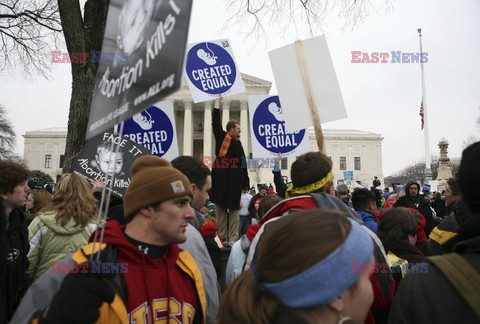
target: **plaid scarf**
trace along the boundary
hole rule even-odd
[[[226,156],[228,150],[232,139],[236,139],[237,138],[236,135],[230,132],[227,132],[225,137],[221,145],[220,150],[218,156],[219,157],[221,158]]]

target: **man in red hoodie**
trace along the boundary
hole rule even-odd
[[[124,207],[127,224],[122,226],[116,222],[107,222],[105,226],[102,246],[92,242],[71,256],[73,263],[68,269],[80,268],[79,273],[70,273],[61,278],[59,273],[52,279],[47,278],[33,290],[42,291],[44,301],[40,301],[31,296],[22,302],[32,306],[20,307],[17,312],[24,312],[17,317],[20,322],[34,309],[29,318],[38,319],[40,323],[77,322],[122,323],[151,323],[163,320],[184,323],[204,323],[206,314],[206,301],[202,277],[194,258],[186,251],[181,251],[177,244],[186,241],[186,229],[188,222],[194,218],[194,212],[190,205],[192,198],[191,186],[186,176],[176,169],[166,160],[153,156],[145,156],[137,159],[132,166],[132,178],[124,198]],[[95,260],[100,249],[99,261],[89,260],[90,255],[94,253]]]

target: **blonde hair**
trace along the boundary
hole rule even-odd
[[[51,194],[47,191],[43,189],[36,189],[31,191],[31,192],[33,199],[33,213],[37,213],[47,206],[52,202],[52,198]]]
[[[64,226],[73,218],[75,222],[75,226],[80,226],[85,227],[96,215],[98,211],[98,204],[87,181],[82,177],[78,175],[70,173],[65,173],[61,178],[56,188],[52,201],[53,202],[43,209],[44,212],[51,211],[56,211],[56,220],[60,225]]]

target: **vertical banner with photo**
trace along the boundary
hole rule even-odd
[[[192,0],[110,0],[109,9],[102,49],[102,54],[97,57],[99,64],[86,137],[88,139],[106,130],[151,106],[162,98],[174,92],[181,86],[181,82]]]
[[[252,146],[253,158],[269,158],[274,157],[281,153],[282,157],[294,156],[298,156],[307,152],[310,150],[308,131],[304,129],[289,133],[286,132],[283,110],[278,96],[248,96]]]
[[[228,39],[191,44],[187,45],[187,54],[185,68],[188,83],[194,103],[202,102],[214,99],[221,95],[224,97],[245,92],[244,84],[234,58],[232,47]]]
[[[106,132],[94,137],[88,141],[82,151],[78,154],[73,163],[70,172],[80,175],[89,181],[94,180],[103,180],[106,188],[109,189],[112,176],[114,176],[112,190],[112,194],[120,198],[122,198],[130,182],[131,174],[131,166],[134,160],[141,156],[150,154],[149,150],[135,143],[124,137],[116,136],[109,132]],[[116,151],[117,145],[119,145],[118,151]],[[114,145],[112,151],[112,142]],[[108,183],[106,181],[108,174]]]
[[[156,102],[156,104],[144,111],[136,114],[124,123],[123,135],[138,144],[149,150],[152,155],[156,155],[164,158],[170,161],[179,156],[179,154],[174,115],[173,102],[171,101]]]

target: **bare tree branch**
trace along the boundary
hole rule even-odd
[[[344,18],[344,28],[352,27],[361,22],[372,11],[376,9],[373,3],[369,0],[338,0],[331,2],[327,0],[276,0],[272,1],[262,0],[246,0],[242,1],[234,0],[226,0],[226,9],[229,15],[224,26],[238,25],[242,34],[247,38],[254,36],[258,39],[268,38],[266,30],[263,26],[273,26],[280,27],[285,32],[293,27],[296,33],[305,30],[312,36],[324,30],[326,22],[326,16],[331,13],[335,13]],[[389,0],[385,0],[385,4],[388,6]]]
[[[39,73],[46,77],[46,73],[50,70],[51,50],[58,48],[61,43],[61,27],[57,4],[55,0],[3,0],[0,4],[0,71],[7,72],[14,72],[19,66],[26,75],[30,75],[34,73]]]
[[[6,118],[6,112],[4,106],[0,104],[0,156],[7,157],[13,154],[15,142],[15,133],[12,126],[11,122]]]

